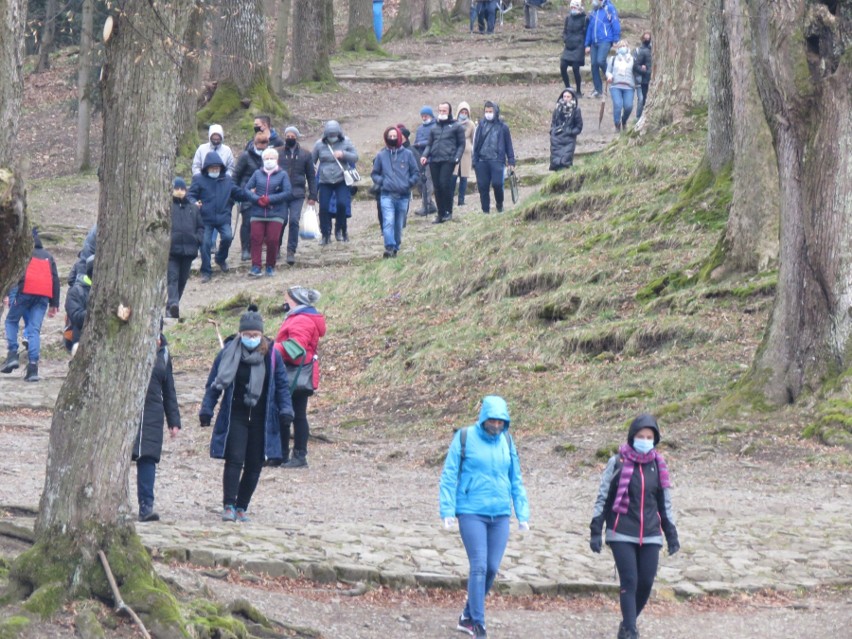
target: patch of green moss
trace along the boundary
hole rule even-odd
[[[831,399],[820,405],[818,414],[815,422],[807,426],[803,431],[803,436],[816,439],[827,445],[852,447],[852,400],[842,399]]]
[[[662,276],[653,280],[636,292],[636,299],[639,301],[646,301],[660,296],[664,293],[671,293],[691,285],[695,280],[695,276],[690,276],[680,269]]]
[[[613,234],[609,232],[604,232],[591,237],[585,240],[582,245],[585,250],[590,250],[596,246],[612,239],[613,238]]]
[[[66,592],[67,590],[64,581],[57,581],[45,584],[37,588],[23,604],[24,609],[44,619],[48,619],[59,610],[65,601]]]
[[[602,461],[608,461],[611,456],[617,453],[618,449],[618,445],[613,444],[609,446],[600,448],[596,450],[595,455],[595,459]]]
[[[18,637],[24,632],[31,622],[29,618],[19,615],[14,615],[0,620],[0,639],[14,639]]]
[[[232,83],[221,83],[217,87],[210,102],[197,113],[197,123],[200,128],[207,129],[210,125],[223,122],[231,115],[241,108],[241,97],[237,87]]]
[[[555,446],[554,451],[556,454],[565,455],[576,452],[578,450],[575,444],[569,443],[563,443]]]
[[[726,167],[717,174],[713,174],[706,156],[686,182],[677,202],[658,218],[661,223],[670,223],[679,220],[691,224],[698,224],[711,229],[723,229],[726,223],[732,199],[732,169],[730,165]]]
[[[341,44],[341,50],[347,52],[354,52],[359,53],[372,52],[386,55],[379,44],[374,31],[373,27],[360,27],[349,31]]]

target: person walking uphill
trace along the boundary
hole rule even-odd
[[[287,202],[291,195],[291,186],[288,174],[279,167],[279,153],[274,149],[268,148],[262,153],[263,167],[255,172],[246,185],[245,189],[253,204],[250,212],[251,224],[251,257],[252,265],[249,276],[261,276],[261,261],[264,244],[266,248],[266,263],[265,276],[272,277],[276,265],[282,228],[287,216]]]
[[[323,137],[315,143],[311,156],[313,164],[317,166],[317,178],[319,185],[320,223],[323,245],[329,245],[332,228],[332,214],[329,207],[333,194],[336,200],[335,227],[335,240],[349,242],[346,212],[351,202],[351,194],[349,186],[345,182],[343,172],[344,166],[355,165],[359,156],[351,140],[343,134],[340,124],[334,120],[329,120],[324,127]]]
[[[280,354],[263,334],[263,319],[253,304],[240,318],[239,334],[228,338],[222,350],[217,354],[209,375],[199,414],[200,426],[206,427],[211,425],[216,405],[221,395],[222,399],[211,438],[210,454],[212,458],[225,460],[223,475],[223,504],[222,521],[248,522],[247,510],[258,482],[265,459],[280,459],[282,455],[280,433],[281,429],[288,429],[293,420],[293,412],[286,371]]]
[[[573,89],[569,87],[564,89],[560,95],[553,113],[550,132],[550,163],[549,170],[554,171],[573,166],[573,159],[576,146],[576,138],[583,130],[583,120],[576,93]]]
[[[312,385],[315,390],[319,387],[319,359],[317,353],[319,341],[326,333],[326,318],[314,308],[321,296],[318,291],[300,286],[291,286],[285,294],[285,318],[275,339],[275,346],[291,370],[312,361],[313,367]],[[307,467],[307,447],[309,436],[309,424],[307,418],[307,409],[308,399],[314,391],[293,390],[292,401],[295,417],[293,421],[294,433],[293,457],[288,462],[290,431],[289,426],[281,428],[282,458],[285,468],[294,468]],[[294,340],[306,353],[295,361],[287,355],[284,345],[289,340]]]
[[[497,213],[503,213],[504,168],[508,165],[513,171],[515,164],[515,157],[509,128],[500,118],[499,106],[491,101],[485,101],[484,118],[479,124],[475,133],[472,159],[479,193],[481,206],[484,213],[490,213],[490,189],[493,188]]]
[[[602,548],[602,528],[606,524],[606,543],[610,546],[617,568],[620,584],[620,603],[622,618],[617,635],[618,639],[638,639],[636,620],[649,599],[657,570],[659,555],[664,536],[671,556],[680,549],[670,495],[670,475],[664,459],[655,449],[660,441],[660,430],[655,418],[648,414],[640,414],[629,426],[627,440],[609,460],[603,473],[590,527],[590,549],[599,554]]]
[[[132,452],[132,458],[137,464],[137,495],[139,510],[138,518],[140,522],[156,521],[161,518],[154,510],[154,487],[156,476],[156,467],[160,460],[163,443],[163,424],[165,418],[171,438],[176,438],[181,428],[180,416],[174,381],[172,365],[165,336],[161,333],[158,339],[158,350],[145,398],[145,402]]]
[[[590,54],[591,73],[594,86],[592,97],[600,97],[603,93],[602,75],[606,68],[607,56],[614,43],[619,41],[621,37],[621,30],[619,17],[616,9],[610,0],[592,0],[592,11],[588,24],[585,40],[586,52]]]
[[[457,518],[460,532],[470,565],[467,599],[464,609],[458,620],[457,628],[475,637],[486,637],[485,597],[493,585],[508,540],[512,507],[519,522],[519,531],[529,530],[529,507],[517,450],[509,433],[510,420],[507,402],[499,396],[486,396],[483,400],[477,424],[461,429],[454,435],[447,454],[440,481],[440,515],[446,529],[452,528]]]
[[[459,163],[463,154],[465,146],[465,128],[452,117],[452,107],[447,101],[438,105],[437,125],[431,128],[427,145],[419,162],[425,167],[428,163],[435,191],[435,197],[437,208],[437,216],[433,223],[442,223],[452,219],[454,182],[453,177],[454,170]]]
[[[176,177],[173,184],[171,212],[171,234],[167,278],[167,306],[170,318],[179,318],[179,303],[189,277],[192,262],[197,255],[204,238],[204,226],[198,207],[191,205],[186,197],[186,183],[182,178]]]
[[[571,0],[569,14],[565,19],[562,36],[564,48],[560,58],[560,73],[564,87],[569,88],[571,84],[567,71],[570,66],[573,72],[577,97],[582,97],[581,68],[585,63],[585,38],[588,27],[589,19],[583,9],[581,0]]]
[[[420,179],[419,168],[412,152],[403,146],[403,134],[397,127],[391,126],[384,131],[383,136],[386,146],[376,155],[371,176],[374,185],[378,188],[381,217],[381,223],[384,246],[383,258],[396,257],[402,241],[402,231],[404,226],[411,197],[411,191]]]

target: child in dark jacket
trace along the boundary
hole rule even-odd
[[[192,262],[197,255],[204,238],[204,227],[198,207],[191,205],[186,196],[186,182],[178,176],[174,181],[171,211],[171,238],[167,276],[168,314],[173,318],[179,318],[179,303],[189,276]]]

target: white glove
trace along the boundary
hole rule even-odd
[[[530,530],[530,526],[528,521],[521,521],[523,522],[519,522],[518,527],[519,532],[524,533],[529,532]]]
[[[442,519],[444,529],[449,530],[453,528],[456,525],[457,521],[455,517],[446,517]]]

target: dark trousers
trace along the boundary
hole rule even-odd
[[[167,291],[168,305],[178,304],[182,296],[190,274],[191,265],[195,257],[169,255],[167,275]]]
[[[261,268],[264,245],[266,249],[266,259],[265,263],[267,268],[274,268],[276,264],[277,259],[282,227],[281,222],[268,220],[254,219],[251,223],[251,262],[253,267]]]
[[[319,184],[319,201],[320,209],[319,213],[321,233],[323,237],[330,237],[332,230],[332,220],[335,220],[335,228],[347,233],[347,211],[351,204],[351,194],[348,186],[342,181],[335,184]],[[332,214],[329,210],[329,204],[333,192],[336,196],[336,212]]]
[[[610,546],[616,565],[620,582],[620,604],[624,627],[628,629],[635,629],[637,618],[649,599],[656,574],[661,546],[653,544],[640,545],[635,543],[623,542],[610,542]]]
[[[447,216],[452,214],[453,208],[453,194],[454,188],[453,171],[456,166],[454,162],[448,161],[443,162],[430,162],[429,166],[431,171],[432,179],[435,191],[435,198],[439,216]]]
[[[229,429],[225,452],[225,462],[223,474],[223,506],[233,505],[246,511],[257,485],[265,456],[265,403],[250,409],[236,408],[232,409]]]
[[[156,461],[151,457],[143,456],[136,459],[137,469],[137,499],[141,510],[144,505],[151,509],[154,502],[154,488],[156,473]]]
[[[571,67],[575,81],[575,87],[578,93],[581,91],[581,64],[578,62],[570,62],[560,58],[560,74],[565,88],[568,88],[572,86],[567,71],[569,67]]]
[[[298,393],[292,396],[292,402],[294,413],[293,429],[294,431],[294,450],[299,450],[306,451],[309,437],[309,424],[307,418],[307,408],[309,395],[302,393]],[[289,428],[286,434],[282,431],[282,449],[286,450],[285,446],[289,446]]]
[[[486,213],[490,213],[490,191],[493,186],[496,207],[499,209],[503,208],[504,195],[503,190],[503,176],[504,164],[500,161],[481,161],[474,166],[482,210]]]
[[[250,252],[250,214],[251,206],[249,205],[244,210],[240,207],[239,212],[240,222],[239,233],[241,252]]]
[[[288,253],[295,253],[297,249],[299,237],[300,221],[304,198],[298,198],[286,202],[286,217],[280,233],[279,243],[279,247],[283,245],[284,229],[289,227],[287,248],[286,249]]]
[[[455,192],[456,186],[457,181],[458,183],[458,196],[457,205],[460,206],[465,203],[465,197],[467,189],[468,179],[467,177],[460,177],[454,171],[453,178],[453,192]]]

